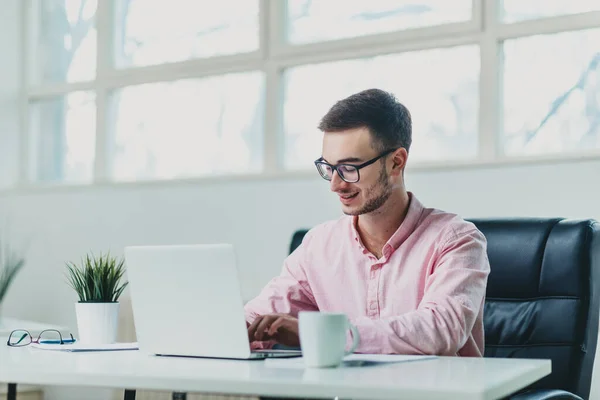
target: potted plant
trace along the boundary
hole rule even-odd
[[[12,252],[9,246],[0,241],[0,326],[1,324],[1,319],[2,303],[9,289],[17,274],[25,264],[25,260],[13,251]]]
[[[125,271],[123,259],[101,254],[100,256],[86,255],[79,266],[71,262],[67,262],[67,276],[69,285],[74,289],[80,299],[76,304],[76,315],[80,342],[90,344],[110,344],[116,342],[119,307],[118,299],[129,282],[121,282]]]

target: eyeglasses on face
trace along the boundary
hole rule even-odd
[[[71,339],[64,339],[58,330],[50,329],[41,332],[35,340],[28,330],[13,330],[9,336],[6,344],[11,347],[21,347],[29,345],[33,343],[54,344],[71,344],[75,342],[75,340],[72,334],[69,334]]]
[[[372,164],[381,158],[393,152],[398,149],[390,149],[377,156],[359,165],[344,163],[333,165],[328,163],[321,158],[317,159],[314,163],[319,173],[323,179],[330,181],[332,180],[334,171],[337,171],[339,177],[346,182],[351,183],[357,183],[360,179],[360,175],[359,170],[367,166]]]

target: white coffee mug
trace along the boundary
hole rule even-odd
[[[333,313],[309,311],[303,311],[299,313],[299,333],[302,355],[306,367],[337,367],[342,361],[343,357],[354,352],[359,343],[359,334],[356,328],[349,321],[346,315],[342,313]],[[351,330],[353,341],[351,348],[347,351],[345,350],[346,344],[346,334],[349,328]]]

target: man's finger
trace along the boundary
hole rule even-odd
[[[277,333],[279,328],[285,324],[285,318],[279,317],[271,324],[268,330],[268,334],[269,336],[273,336]]]
[[[278,316],[269,315],[265,316],[264,316],[256,328],[255,334],[254,335],[256,340],[260,341],[263,340],[264,332],[268,329],[272,322],[278,318]]]
[[[263,317],[264,316],[257,316],[256,318],[248,328],[248,335],[250,342],[254,341],[255,339],[256,328],[261,321]]]

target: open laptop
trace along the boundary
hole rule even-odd
[[[300,350],[251,350],[248,337],[234,250],[231,244],[206,244],[200,245],[150,246],[131,246],[124,248],[135,327],[140,350],[159,355],[243,359],[261,359],[273,357],[296,357],[302,355]]]

